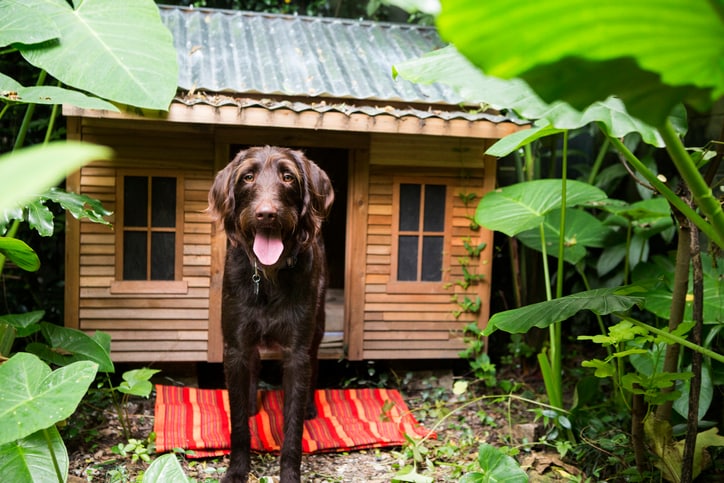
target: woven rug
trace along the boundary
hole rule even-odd
[[[305,453],[336,452],[402,445],[406,442],[405,435],[418,438],[426,436],[429,432],[421,427],[410,412],[398,391],[383,389],[326,389],[315,391],[315,402],[318,413],[316,418],[304,422],[303,449]],[[166,452],[179,448],[194,452],[186,456],[200,458],[228,454],[230,442],[228,394],[226,390],[213,390],[184,387],[157,385],[156,392],[154,430],[156,434],[156,452]],[[283,396],[280,390],[260,391],[261,409],[250,421],[252,450],[258,452],[279,452],[282,439],[282,420]]]

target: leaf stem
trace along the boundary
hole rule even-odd
[[[718,244],[720,248],[724,248],[724,211],[718,201],[713,195],[711,190],[688,153],[670,121],[669,119],[660,130],[661,135],[664,140],[668,152],[681,177],[687,184],[698,206],[711,223],[716,236],[712,240]]]
[[[56,456],[50,436],[48,432],[48,428],[41,430],[49,450],[55,472],[58,479],[59,483],[64,483],[64,476]]]
[[[617,138],[613,137],[608,137],[614,146],[631,165],[673,206],[685,216],[713,241],[721,247],[724,247],[724,236],[719,236],[712,225],[708,223],[690,207],[684,202],[665,184],[660,180]]]

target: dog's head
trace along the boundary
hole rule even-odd
[[[285,252],[287,256],[307,247],[320,235],[322,222],[329,212],[334,199],[334,195],[330,180],[324,171],[298,151],[285,148],[264,146],[242,150],[216,177],[209,194],[209,212],[222,223],[228,239],[234,245],[244,247],[249,254],[253,253],[262,265],[275,265]]]

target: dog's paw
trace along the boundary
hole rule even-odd
[[[221,478],[220,483],[247,483],[249,476],[234,472],[228,472]]]

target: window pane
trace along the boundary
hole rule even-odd
[[[148,178],[140,176],[124,176],[124,213],[123,220],[124,226],[141,227],[147,226],[148,194]]]
[[[398,262],[397,279],[400,281],[417,281],[418,248],[418,236],[399,236]]]
[[[142,232],[124,232],[123,260],[123,280],[147,280],[147,275],[146,266],[147,254],[146,231]]]
[[[176,179],[168,177],[152,177],[152,202],[151,225],[154,227],[176,227]]]
[[[422,272],[421,276],[423,281],[438,281],[442,280],[442,266],[443,236],[424,236],[423,241]]]
[[[399,230],[404,231],[419,231],[420,207],[421,185],[415,184],[400,184],[400,202],[399,213],[400,217],[399,226]]]
[[[424,231],[432,231],[443,232],[445,224],[445,212],[446,186],[442,185],[425,185],[424,216]]]
[[[175,233],[163,232],[153,232],[151,236],[151,280],[174,280],[175,272],[174,268],[175,248]]]

